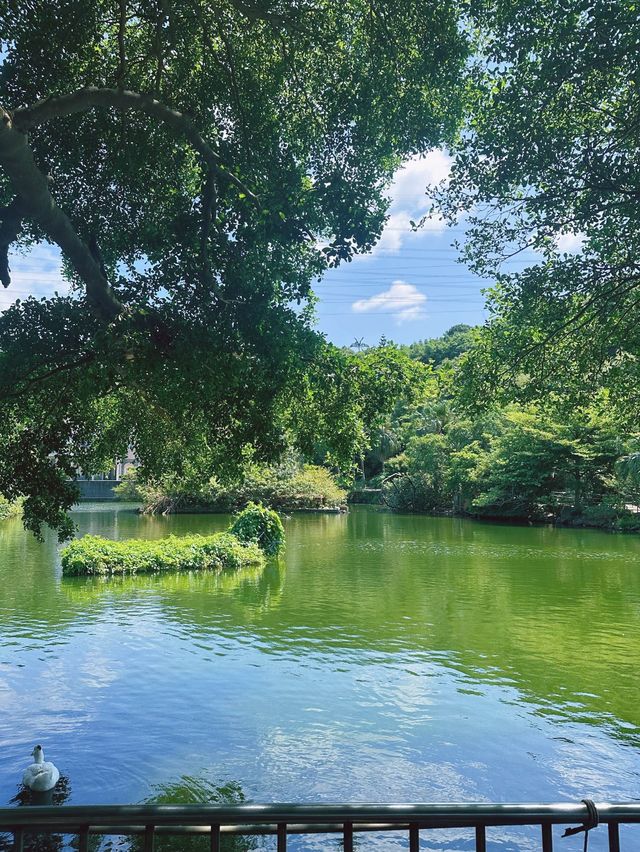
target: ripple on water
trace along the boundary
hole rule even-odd
[[[640,578],[637,539],[563,530],[494,527],[449,519],[409,518],[355,511],[346,518],[297,517],[288,520],[286,561],[262,572],[226,577],[188,575],[71,582],[60,577],[56,543],[33,544],[18,527],[0,529],[0,795],[6,804],[15,794],[16,778],[34,742],[39,740],[70,780],[69,801],[136,802],[155,796],[212,796],[227,784],[235,795],[262,800],[555,800],[565,798],[624,798],[637,795],[639,707],[635,674],[640,632]],[[161,534],[169,527],[95,508],[77,516],[81,531],[92,529],[114,536]],[[513,829],[502,833],[501,850],[534,848],[533,839]],[[471,839],[458,831],[441,848],[472,849]],[[399,848],[399,839],[373,839],[372,848]],[[193,518],[171,519],[172,531],[188,530]],[[310,838],[291,848],[323,848]]]

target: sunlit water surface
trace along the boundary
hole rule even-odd
[[[640,644],[640,538],[595,532],[492,525],[457,519],[393,515],[363,507],[345,515],[298,515],[286,521],[287,549],[281,562],[233,574],[177,574],[101,580],[62,577],[55,537],[39,544],[14,521],[0,523],[0,805],[19,804],[19,780],[34,743],[40,742],[65,776],[58,798],[71,803],[214,800],[295,801],[489,801],[625,800],[640,797],[640,695],[637,672]],[[139,517],[129,508],[86,504],[73,515],[80,532],[120,538],[218,531],[228,524],[227,516]],[[492,831],[494,850],[539,849],[538,835],[522,828]],[[468,832],[423,833],[423,849],[472,850]],[[406,839],[389,835],[357,840],[357,849],[406,849]],[[293,849],[339,849],[337,839],[294,839]],[[561,841],[563,851],[582,849],[581,836]],[[640,836],[625,828],[627,849],[640,848]],[[605,849],[601,831],[592,834],[589,850]]]

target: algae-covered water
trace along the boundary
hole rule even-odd
[[[298,515],[286,521],[287,549],[281,562],[235,574],[180,574],[100,580],[62,577],[55,537],[39,544],[14,521],[0,523],[0,807],[16,802],[20,777],[34,743],[40,742],[65,777],[58,799],[78,804],[240,798],[257,801],[501,801],[616,800],[640,797],[640,538],[589,531],[492,525],[459,519],[401,516],[362,507],[344,515]],[[80,534],[90,532],[118,538],[215,531],[227,527],[226,516],[139,517],[126,507],[83,505],[74,515]],[[537,849],[537,836],[518,828],[491,833],[495,850]],[[424,849],[468,850],[474,847],[467,832],[423,836]],[[359,848],[400,849],[405,840],[392,835],[359,841]],[[336,840],[295,839],[296,849],[339,848]],[[629,849],[640,848],[640,835],[627,828],[622,835]],[[557,842],[568,852],[583,848],[580,837]],[[606,848],[595,832],[589,850]]]

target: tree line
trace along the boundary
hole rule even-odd
[[[401,352],[431,367],[430,379],[422,393],[415,395],[412,402],[400,401],[375,434],[362,466],[367,484],[382,487],[384,502],[392,509],[403,511],[451,512],[485,518],[540,521],[621,529],[640,529],[640,435],[626,432],[605,388],[587,405],[569,406],[565,397],[547,400],[546,404],[509,402],[481,408],[467,406],[465,360],[474,357],[474,343],[481,331],[459,324],[440,337],[399,348]]]

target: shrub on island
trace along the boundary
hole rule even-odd
[[[274,511],[259,504],[249,503],[245,509],[237,515],[229,531],[234,536],[240,541],[247,544],[256,543],[266,555],[275,555],[284,547],[285,539],[284,529],[279,515]]]
[[[63,574],[67,576],[143,573],[177,570],[236,570],[246,566],[263,564],[268,556],[277,554],[284,546],[284,532],[277,513],[258,505],[252,505],[239,514],[229,531],[208,536],[194,535],[180,537],[172,536],[155,540],[134,539],[115,541],[91,535],[73,541],[62,550]]]

